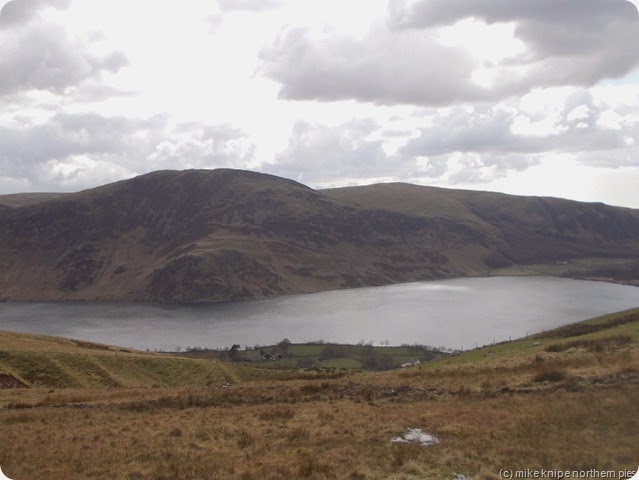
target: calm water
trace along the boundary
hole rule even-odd
[[[517,337],[602,314],[639,306],[639,288],[612,284],[545,277],[495,277],[421,282],[389,286],[327,292],[307,295],[286,296],[261,300],[194,306],[173,306],[138,304],[71,303],[0,303],[0,329],[62,336],[141,349],[172,349],[189,347],[223,347],[238,343],[242,345],[271,344],[287,338],[295,342],[322,340],[353,343],[389,341],[393,345],[418,343],[453,348],[467,348]]]

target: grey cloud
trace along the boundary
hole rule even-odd
[[[391,179],[408,181],[418,178],[439,178],[446,174],[449,167],[444,159],[435,159],[427,164],[420,163],[415,156],[398,154],[387,154],[383,147],[383,139],[371,139],[366,137],[372,136],[376,138],[384,129],[373,120],[364,118],[332,126],[308,123],[300,121],[295,124],[290,136],[288,147],[277,155],[273,162],[262,166],[263,171],[297,180],[314,187],[323,187],[346,182],[355,184],[383,179]]]
[[[332,100],[355,99],[382,104],[403,103],[412,104],[442,105],[468,99],[481,99],[490,94],[471,82],[470,75],[473,65],[472,60],[460,50],[437,44],[430,36],[414,33],[394,34],[383,28],[369,34],[362,40],[343,35],[335,35],[321,41],[314,41],[305,29],[292,29],[283,33],[272,46],[263,50],[260,55],[262,73],[281,83],[280,97],[297,100]]]
[[[592,26],[606,24],[616,19],[628,21],[637,15],[637,9],[633,4],[625,0],[428,0],[410,1],[406,0],[389,0],[389,17],[392,24],[398,27],[427,27],[452,24],[461,19],[472,17],[482,19],[490,23],[511,21],[524,19],[562,25]]]
[[[517,120],[526,119],[532,123],[544,120],[550,113],[544,112],[531,116],[514,106],[509,109],[496,109],[486,106],[477,106],[472,110],[454,107],[448,115],[439,115],[434,111],[429,112],[433,117],[433,127],[421,129],[420,136],[408,141],[398,154],[411,158],[421,158],[428,175],[444,175],[452,158],[456,163],[456,171],[448,179],[449,183],[469,183],[485,181],[487,173],[498,177],[509,171],[522,171],[538,163],[542,156],[564,153],[572,154],[579,162],[593,166],[615,167],[621,165],[639,165],[636,143],[639,138],[639,124],[627,125],[617,129],[604,128],[598,125],[598,118],[610,107],[596,100],[586,91],[579,91],[567,98],[558,110],[555,133],[540,135],[515,133],[513,126]]]
[[[333,126],[320,125],[298,122],[294,127],[290,136],[288,148],[277,156],[274,162],[263,166],[263,170],[274,174],[296,179],[312,186],[323,186],[346,180],[356,183],[373,179],[386,178],[408,181],[428,181],[445,179],[449,184],[485,182],[514,170],[524,170],[538,162],[538,155],[509,151],[508,147],[499,152],[476,152],[470,149],[465,150],[458,148],[461,134],[447,140],[456,146],[449,148],[429,145],[425,147],[416,140],[410,141],[407,147],[394,154],[385,153],[382,140],[368,140],[368,136],[384,130],[374,122],[364,119]],[[437,128],[437,133],[447,128],[447,124]],[[495,122],[499,125],[507,122],[499,120]],[[472,130],[470,125],[464,133]],[[495,132],[499,127],[492,127]],[[420,140],[425,140],[424,134]]]
[[[287,99],[328,101],[350,99],[385,104],[445,105],[471,101],[491,101],[523,94],[537,87],[568,85],[591,85],[603,79],[623,76],[639,64],[639,51],[636,47],[636,40],[639,36],[639,18],[635,6],[623,0],[424,0],[415,2],[391,1],[387,26],[376,26],[362,39],[339,33],[327,34],[322,38],[313,38],[305,29],[290,29],[282,33],[272,45],[261,52],[261,73],[281,84],[280,96]],[[439,26],[452,24],[466,17],[480,18],[489,23],[511,21],[516,23],[515,35],[528,47],[525,53],[505,60],[497,66],[503,68],[494,85],[485,88],[472,81],[472,75],[480,65],[459,48],[448,47],[439,43],[433,29]]]
[[[104,100],[104,99],[116,97],[131,97],[137,94],[135,91],[129,90],[124,90],[95,82],[86,82],[74,89],[66,98],[67,103],[84,103]]]
[[[539,158],[535,155],[524,155],[520,154],[502,155],[499,154],[495,155],[462,155],[454,158],[454,162],[450,162],[451,159],[444,157],[435,158],[435,161],[442,162],[444,172],[441,176],[447,174],[446,179],[447,183],[452,185],[461,184],[473,184],[486,183],[490,182],[496,178],[502,177],[513,171],[523,171],[539,163]]]
[[[639,36],[639,18],[636,6],[625,0],[421,0],[413,3],[402,0],[392,0],[389,9],[391,26],[398,29],[407,28],[421,29],[450,24],[462,19],[471,17],[481,19],[489,23],[502,22],[516,22],[515,34],[531,49],[532,55],[514,61],[524,65],[540,60],[547,63],[534,69],[533,78],[523,83],[533,85],[592,84],[601,79],[622,76],[639,64],[639,52],[636,47],[636,40]]]
[[[160,141],[167,120],[161,117],[156,117],[146,120],[134,120],[123,117],[105,117],[94,114],[73,114],[59,113],[43,124],[0,127],[0,157],[5,173],[12,172],[20,174],[30,170],[35,166],[51,160],[63,160],[69,156],[76,155],[124,157],[150,150]],[[135,157],[128,160],[135,162]]]
[[[456,152],[470,152],[485,153],[489,152],[504,153],[534,153],[544,151],[544,146],[534,137],[523,137],[515,135],[509,130],[515,118],[513,114],[502,110],[491,111],[487,107],[484,112],[480,111],[469,112],[461,108],[456,108],[450,115],[438,116],[433,127],[421,129],[420,136],[410,141],[402,150],[403,154],[413,155],[434,156]]]
[[[159,169],[205,168],[226,167],[246,167],[246,163],[252,160],[252,145],[242,132],[226,125],[217,126],[194,124],[175,129],[169,127],[166,117],[157,116],[146,119],[134,119],[123,117],[106,117],[94,114],[72,114],[60,112],[43,124],[27,124],[0,127],[0,167],[5,185],[10,178],[13,184],[29,184],[32,190],[62,190],[86,188],[114,179]]]
[[[78,40],[71,39],[63,27],[41,22],[30,22],[19,27],[8,30],[0,30],[0,40],[3,44],[3,51],[0,57],[0,95],[14,94],[32,89],[47,90],[57,93],[63,93],[68,87],[77,85],[88,79],[97,78],[102,71],[115,72],[128,63],[123,53],[115,52],[100,56],[93,55],[87,51],[86,45]]]
[[[638,166],[639,158],[636,154],[639,143],[639,123],[631,121],[637,110],[624,113],[622,107],[613,110],[622,116],[628,113],[627,122],[617,129],[599,125],[599,117],[613,108],[600,99],[596,99],[584,88],[565,97],[552,113],[545,108],[531,114],[517,103],[495,107],[487,103],[466,107],[456,107],[444,110],[425,108],[414,113],[433,126],[419,129],[417,138],[412,131],[392,131],[369,119],[360,119],[333,126],[299,122],[292,129],[287,148],[276,156],[273,162],[262,166],[263,171],[299,180],[312,186],[322,186],[348,181],[357,183],[382,178],[421,182],[440,181],[450,185],[486,183],[510,173],[523,171],[556,154],[569,154],[579,162],[593,166],[614,167],[618,165]],[[513,127],[515,123],[533,124],[546,122],[549,115],[555,118],[554,133],[525,134]],[[384,140],[389,139],[395,146],[401,137],[406,138],[404,146],[392,154],[386,153]]]
[[[274,162],[263,166],[265,171],[311,184],[316,184],[342,178],[367,178],[388,175],[401,170],[400,166],[387,157],[382,148],[382,142],[378,140],[366,140],[365,138],[379,127],[372,120],[356,120],[342,125],[334,126],[317,125],[304,122],[296,122],[290,135],[288,148],[277,156]]]
[[[581,152],[576,155],[576,159],[579,163],[593,167],[612,168],[635,167],[639,166],[639,135],[635,135],[635,143],[625,148],[607,151],[589,152]]]
[[[402,153],[411,155],[435,156],[457,152],[471,152],[485,154],[533,154],[547,152],[603,151],[625,147],[624,136],[628,132],[598,128],[595,123],[600,109],[591,104],[587,118],[567,120],[567,116],[573,108],[565,107],[556,133],[537,136],[514,133],[512,127],[517,117],[522,114],[509,111],[488,109],[470,112],[460,108],[453,111],[450,115],[438,118],[433,127],[422,129],[419,137],[412,140],[403,148]],[[533,123],[536,118],[529,118]]]
[[[232,168],[245,168],[253,160],[255,146],[241,130],[228,125],[206,125],[189,123],[176,126],[175,133],[156,145],[153,151],[147,158],[156,168],[207,168],[227,167]]]
[[[67,8],[71,0],[11,0],[4,5],[0,11],[0,28],[12,26],[27,22],[36,16],[41,8],[50,7],[61,9]]]

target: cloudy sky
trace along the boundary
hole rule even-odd
[[[394,181],[532,195],[549,195],[639,208],[639,0],[269,0],[184,0],[177,2],[70,0],[0,0],[0,193],[32,191],[75,191],[160,169],[233,167],[251,169],[288,177],[316,188]]]

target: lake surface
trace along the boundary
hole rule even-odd
[[[456,349],[473,347],[518,337],[603,314],[639,306],[639,288],[605,283],[546,277],[495,277],[432,281],[270,298],[250,301],[190,306],[109,303],[0,303],[0,329],[61,336],[133,348],[169,350],[190,347],[228,347],[235,343],[252,346],[274,344],[287,337],[294,342],[323,340],[343,343],[372,342],[378,344],[387,340],[392,345],[419,343]]]

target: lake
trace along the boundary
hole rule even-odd
[[[387,341],[392,345],[415,343],[464,349],[518,337],[603,314],[639,306],[639,288],[614,284],[549,277],[493,277],[428,281],[386,286],[286,296],[239,302],[184,306],[147,304],[106,303],[0,303],[0,329],[61,336],[140,349],[172,350],[190,347],[228,347],[235,343],[245,346],[274,344],[285,338],[298,342],[323,340],[344,343],[372,342],[376,344]]]

